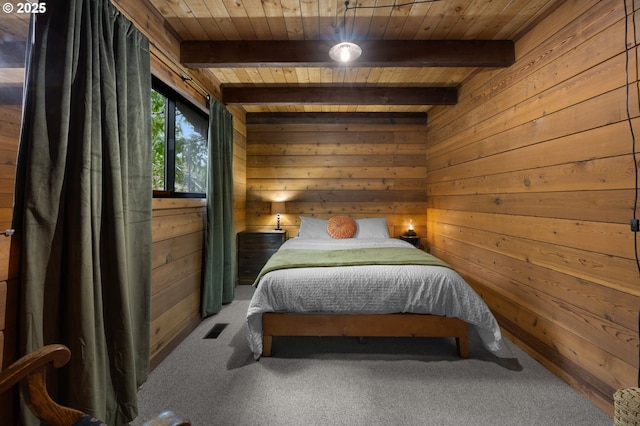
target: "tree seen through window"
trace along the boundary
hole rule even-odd
[[[204,196],[206,189],[208,150],[208,120],[204,113],[183,101],[166,89],[154,89],[151,94],[152,114],[153,186],[153,190],[178,196]]]

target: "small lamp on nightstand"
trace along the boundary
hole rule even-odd
[[[277,225],[275,229],[276,230],[283,230],[280,226],[280,214],[284,214],[286,212],[285,209],[285,202],[272,202],[271,205],[271,213],[277,215]]]
[[[399,237],[402,240],[410,243],[414,245],[415,247],[420,248],[420,238],[416,233],[413,226],[413,222],[414,221],[410,220],[409,225],[409,227],[407,231]]]
[[[415,236],[417,235],[414,230],[413,226],[413,222],[411,218],[409,224],[409,228],[404,235],[409,236]]]

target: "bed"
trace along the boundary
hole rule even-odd
[[[458,273],[445,263],[405,241],[389,237],[385,218],[353,219],[356,230],[347,237],[334,238],[327,230],[330,220],[301,217],[300,235],[285,242],[269,260],[254,283],[256,288],[247,312],[247,340],[255,359],[271,355],[273,336],[353,336],[357,337],[378,336],[451,337],[456,339],[458,355],[464,359],[469,356],[468,341],[469,325],[473,327],[488,350],[500,357],[510,356],[510,352],[503,341],[498,324],[488,307]]]

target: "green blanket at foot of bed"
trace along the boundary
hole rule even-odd
[[[344,250],[319,250],[297,249],[284,249],[277,252],[270,258],[260,272],[254,284],[257,284],[262,276],[269,272],[280,269],[314,267],[356,266],[361,265],[419,265],[438,266],[451,268],[447,263],[421,250],[415,248],[393,247],[382,247],[378,248],[363,248]]]

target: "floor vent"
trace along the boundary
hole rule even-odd
[[[228,323],[216,323],[213,327],[208,333],[205,337],[205,339],[216,339],[228,325]]]

